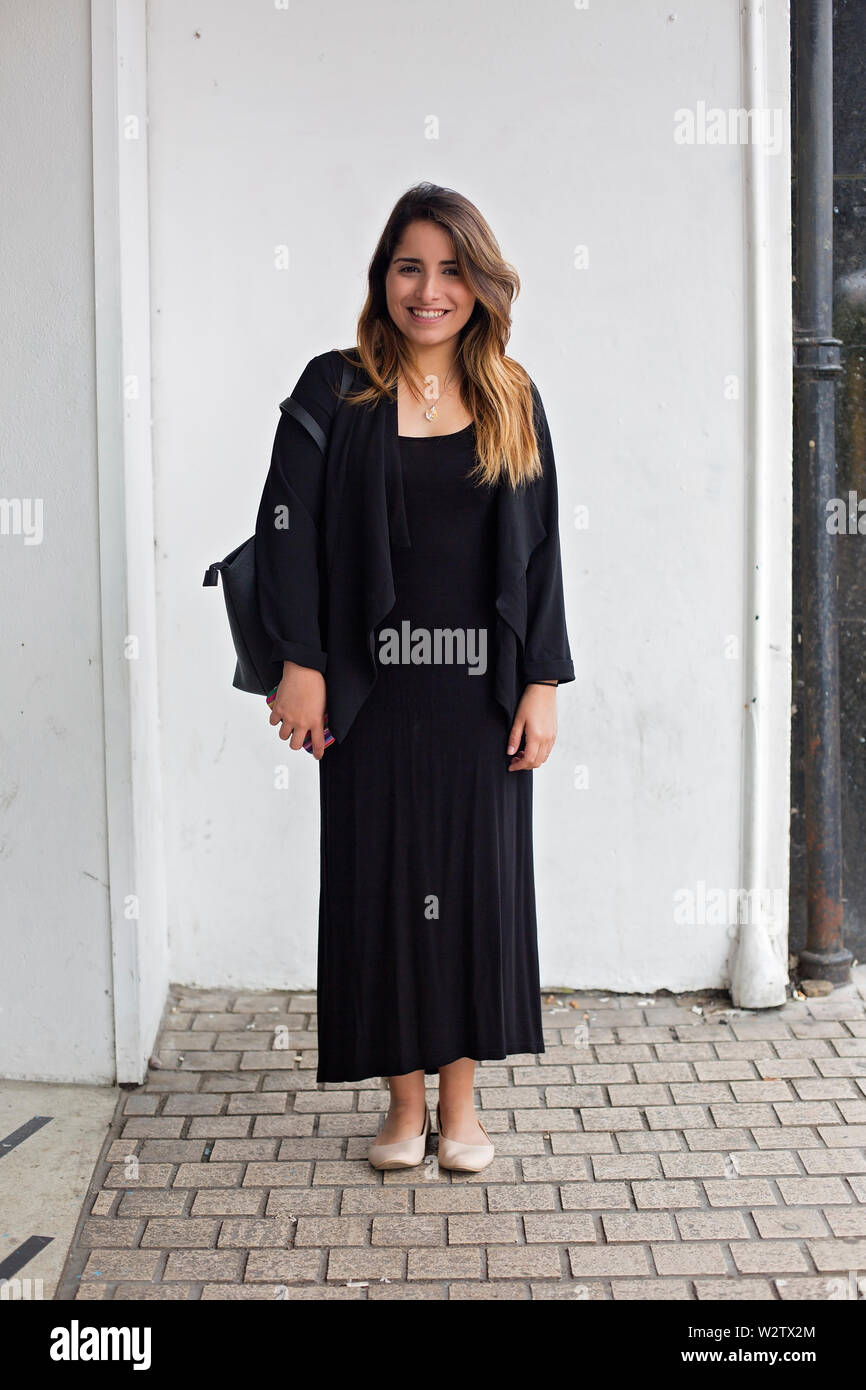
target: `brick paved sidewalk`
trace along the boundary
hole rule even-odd
[[[364,1157],[389,1098],[380,1081],[317,1086],[315,997],[307,993],[251,994],[173,990],[156,1054],[161,1064],[140,1088],[123,1093],[55,1297],[62,1299],[661,1299],[700,1300],[852,1297],[853,1280],[866,1277],[866,972],[858,967],[855,983],[822,1000],[791,1000],[780,1010],[741,1014],[713,995],[629,997],[593,993],[544,995],[545,1053],[478,1064],[477,1099],[497,1153],[493,1165],[476,1176],[437,1170],[433,1134],[424,1166],[405,1172],[377,1172]],[[427,1094],[435,1124],[435,1081]]]

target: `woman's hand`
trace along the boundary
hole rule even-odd
[[[290,739],[290,748],[300,750],[309,731],[312,739],[313,754],[318,761],[324,754],[324,716],[326,705],[326,688],[324,676],[318,671],[286,660],[283,665],[283,676],[275,696],[269,721],[271,725],[281,725],[279,737],[284,740]]]
[[[539,767],[546,761],[554,744],[557,730],[556,705],[556,686],[532,684],[526,687],[517,709],[507,745],[507,754],[515,754],[507,771],[530,770]],[[517,752],[524,732],[526,741],[524,750]]]

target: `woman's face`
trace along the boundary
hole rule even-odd
[[[416,348],[440,346],[456,336],[470,318],[476,299],[458,272],[451,236],[438,224],[428,219],[409,223],[395,249],[385,279],[386,300],[389,313],[396,326]]]

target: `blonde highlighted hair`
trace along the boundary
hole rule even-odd
[[[511,306],[520,289],[518,273],[503,257],[491,228],[475,206],[456,191],[423,181],[406,191],[394,205],[369,264],[367,297],[357,324],[357,352],[370,384],[344,398],[349,404],[375,403],[386,397],[396,401],[398,376],[401,371],[412,389],[421,380],[406,339],[390,317],[386,300],[385,278],[397,246],[410,222],[433,220],[450,235],[459,272],[476,300],[471,316],[461,332],[457,356],[463,372],[461,396],[476,425],[476,463],[473,474],[481,484],[494,484],[505,478],[513,488],[539,477],[542,469],[535,429],[532,389],[528,372],[504,352],[511,332]]]

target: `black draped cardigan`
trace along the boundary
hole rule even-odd
[[[328,724],[337,741],[344,739],[377,677],[374,630],[396,602],[390,550],[410,545],[403,498],[396,401],[383,399],[372,406],[337,404],[344,359],[337,349],[313,357],[283,403],[256,523],[255,560],[259,604],[275,662],[287,660],[322,671],[326,680]],[[572,681],[574,677],[565,620],[558,525],[557,486],[553,450],[542,402],[532,383],[535,423],[543,476],[515,490],[506,480],[497,484],[495,695],[512,721],[525,684],[538,680]],[[359,364],[353,370],[349,389],[358,389],[367,376]],[[357,364],[357,350],[346,350]]]

